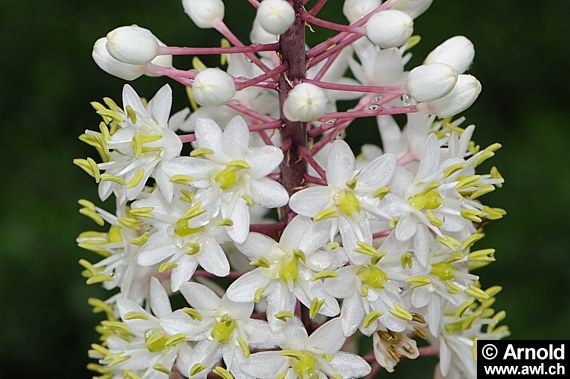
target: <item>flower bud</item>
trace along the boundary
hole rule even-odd
[[[135,65],[143,65],[151,62],[158,54],[159,46],[156,37],[147,29],[133,25],[131,26],[125,26],[117,28],[107,34],[107,42],[106,47],[112,57],[122,62]]]
[[[306,122],[318,120],[326,111],[328,99],[322,89],[310,83],[300,83],[293,88],[289,93],[287,98],[283,106],[283,111],[286,118],[291,121],[301,121]]]
[[[456,36],[447,40],[434,49],[427,57],[424,63],[426,64],[435,63],[445,63],[452,67],[460,74],[464,73],[471,65],[475,54],[474,45],[470,40],[463,36]]]
[[[106,47],[107,42],[107,38],[104,37],[97,40],[94,45],[92,53],[92,56],[97,65],[106,72],[112,75],[128,81],[134,80],[141,76],[145,73],[145,69],[144,65],[133,65],[119,61],[110,55]]]
[[[199,72],[195,78],[192,87],[192,94],[197,103],[203,106],[220,106],[232,99],[235,94],[235,84],[232,77],[228,74],[220,69],[216,68],[208,68]]]
[[[214,23],[218,20],[222,20],[224,16],[224,10],[225,12],[224,3],[220,0],[182,0],[185,12],[198,27],[205,29],[214,27]]]
[[[398,47],[403,45],[411,36],[413,32],[413,20],[409,15],[401,11],[395,10],[385,10],[374,14],[366,24],[366,33],[368,38],[376,45],[382,48]]]
[[[172,55],[159,55],[151,61],[151,65],[158,66],[168,68],[172,68]],[[159,74],[157,74],[149,72],[145,72],[145,75],[153,77],[162,76]],[[161,41],[157,39],[157,43],[158,43],[160,47],[166,47],[166,44],[165,44]]]
[[[393,9],[399,10],[404,12],[414,19],[426,11],[432,4],[433,0],[399,0],[390,8]]]
[[[295,20],[295,12],[291,5],[286,0],[264,0],[260,5],[257,11],[257,16],[259,19],[260,26],[266,31],[272,34],[278,35],[283,33],[289,29]]]
[[[418,104],[419,111],[426,113],[435,114],[441,118],[453,116],[465,110],[471,106],[477,98],[481,91],[481,84],[476,78],[470,75],[459,75],[455,86],[451,92],[444,97],[434,101]]]
[[[366,15],[375,9],[380,5],[380,0],[345,0],[343,7],[343,13],[350,23],[353,23]]]
[[[435,100],[441,98],[451,92],[456,84],[458,75],[456,71],[451,66],[441,63],[435,63],[419,66],[410,71],[407,81],[407,85],[408,93],[419,102],[426,102]]]
[[[253,22],[251,31],[250,32],[250,39],[252,43],[260,43],[267,44],[274,43],[278,41],[277,35],[268,32],[261,26],[260,21],[258,16],[256,16]],[[261,55],[268,52],[261,52]]]

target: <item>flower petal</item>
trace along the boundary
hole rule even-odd
[[[263,206],[267,208],[275,208],[283,206],[288,203],[289,197],[287,192],[283,186],[274,180],[266,177],[255,179],[250,182],[251,195],[255,203]]]
[[[237,302],[250,302],[254,301],[255,294],[257,290],[266,286],[270,281],[265,275],[262,268],[257,268],[245,274],[232,283],[227,290],[226,295],[230,300]]]
[[[377,190],[381,187],[386,186],[392,178],[396,169],[396,157],[391,154],[385,154],[373,160],[370,164],[366,166],[358,176],[356,190],[368,192]]]
[[[184,257],[176,261],[178,266],[172,270],[171,279],[171,287],[172,291],[178,291],[183,283],[187,282],[193,275],[198,265],[197,260],[193,257]]]
[[[292,195],[289,201],[289,205],[293,211],[300,215],[308,217],[314,217],[322,210],[332,207],[333,203],[332,194],[330,188],[326,186],[317,186],[304,189]]]
[[[345,187],[347,182],[353,177],[355,169],[355,158],[353,153],[348,144],[345,141],[339,140],[332,144],[329,156],[327,160],[326,172],[327,174],[327,181],[330,186],[337,187]]]
[[[229,263],[223,250],[218,242],[212,237],[207,237],[203,239],[201,246],[201,251],[197,258],[198,258],[198,262],[204,270],[219,277],[224,277],[228,275],[230,271]]]
[[[371,368],[369,364],[361,357],[357,355],[345,352],[338,352],[334,357],[330,364],[337,372],[341,377],[346,378],[359,378],[364,377],[371,372]]]
[[[168,315],[172,314],[172,310],[169,299],[168,295],[159,280],[153,277],[150,283],[150,306],[154,314],[159,318]]]
[[[265,146],[261,147],[253,148],[246,157],[246,160],[249,164],[254,177],[259,178],[264,177],[273,172],[279,165],[283,159],[283,152],[279,148],[272,146]]]
[[[278,249],[277,243],[272,239],[260,233],[250,233],[247,238],[243,244],[237,244],[236,246],[238,250],[249,258],[253,260],[260,257],[265,257],[271,260],[273,253],[273,251]]]
[[[213,150],[217,154],[222,154],[222,131],[218,125],[214,120],[206,118],[199,118],[196,122],[196,140],[200,148],[205,148]]]
[[[245,121],[241,116],[236,116],[230,120],[224,129],[222,140],[223,151],[226,156],[231,157],[232,160],[243,160],[246,154],[249,144],[249,130]]]
[[[250,356],[246,364],[242,366],[242,371],[259,379],[273,379],[279,375],[279,374],[287,369],[288,365],[288,359],[279,352],[260,352]]]
[[[192,282],[188,282],[183,284],[180,289],[181,292],[184,297],[191,306],[199,310],[209,311],[213,311],[217,309],[219,305],[220,301],[219,297],[209,288],[201,284],[196,283]]]
[[[437,170],[439,164],[440,156],[439,142],[435,134],[430,134],[425,144],[424,149],[416,175],[416,180],[420,181],[424,178],[433,173]]]
[[[307,348],[316,353],[323,354],[325,353],[334,355],[336,353],[341,349],[346,339],[343,332],[340,318],[336,318],[327,322],[320,327],[309,336],[306,342]]]
[[[171,108],[172,104],[172,91],[170,86],[167,84],[162,87],[148,103],[147,108],[152,116],[158,124],[162,127],[167,127]]]

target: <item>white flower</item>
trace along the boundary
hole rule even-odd
[[[326,244],[328,227],[325,223],[316,224],[306,218],[298,216],[287,225],[278,243],[266,236],[256,233],[251,233],[245,242],[236,247],[258,267],[252,271],[247,273],[231,284],[227,291],[227,295],[230,300],[243,302],[258,301],[265,296],[267,304],[267,318],[273,330],[278,330],[285,326],[286,319],[292,316],[295,310],[296,299],[313,310],[314,314],[318,313],[328,316],[335,316],[340,311],[337,301],[325,291],[322,280],[316,275],[324,271],[329,273],[345,263],[335,252],[318,250]]]
[[[225,229],[234,242],[241,243],[245,240],[249,231],[250,214],[249,205],[258,204],[268,208],[275,208],[285,205],[288,200],[288,194],[280,184],[267,177],[279,164],[283,158],[281,150],[273,146],[249,147],[249,130],[242,117],[234,117],[226,127],[224,133],[215,122],[209,119],[201,119],[197,121],[196,132],[196,148],[190,157],[179,157],[165,164],[161,177],[156,179],[161,184],[161,191],[169,201],[173,196],[173,187],[172,178],[184,176],[188,178],[194,187],[198,188],[204,202],[213,204],[218,200],[222,219],[225,221]]]
[[[392,5],[391,9],[399,10],[407,13],[414,19],[426,11],[432,4],[433,0],[398,0]]]
[[[405,83],[404,62],[400,50],[396,48],[381,49],[366,39],[361,39],[352,45],[360,62],[359,64],[352,56],[348,63],[351,70],[357,80],[364,85],[374,85],[378,86],[385,85],[400,85]]]
[[[456,36],[447,40],[435,48],[427,57],[424,62],[425,64],[438,63],[444,63],[454,68],[459,74],[463,74],[472,64],[475,54],[474,45],[470,40],[463,36]]]
[[[327,322],[309,336],[299,320],[295,318],[290,321],[288,326],[285,330],[285,341],[281,346],[284,350],[280,351],[262,352],[253,354],[248,361],[248,365],[243,367],[243,371],[256,378],[263,379],[271,379],[282,376],[289,379],[300,378],[315,378],[340,377],[348,379],[366,376],[372,370],[364,359],[357,355],[340,351],[346,339],[342,333],[339,319],[334,319]]]
[[[206,271],[220,277],[229,275],[230,267],[228,261],[220,245],[224,240],[224,228],[218,225],[216,216],[218,211],[217,205],[204,204],[200,195],[192,196],[187,192],[169,203],[164,198],[159,190],[155,190],[151,196],[145,199],[135,201],[131,206],[133,210],[144,211],[152,216],[149,220],[153,227],[148,231],[146,240],[139,252],[138,263],[144,266],[155,265],[168,259],[161,267],[161,271],[172,270],[171,287],[173,291],[177,291],[183,283],[187,282],[193,275],[198,265]]]
[[[225,72],[217,68],[208,68],[199,72],[192,85],[192,93],[197,103],[206,106],[220,106],[231,100],[235,93],[235,84],[233,78]]]
[[[139,27],[136,25],[118,27],[107,34],[107,40],[106,47],[110,54],[116,59],[122,62],[134,65],[144,65],[151,62],[158,55],[159,45],[155,36],[147,29]]]
[[[373,349],[376,360],[380,365],[390,373],[394,372],[394,368],[401,358],[401,355],[411,359],[415,359],[419,356],[419,352],[417,348],[416,341],[410,338],[404,333],[398,333],[387,331],[379,331],[373,334]]]
[[[383,48],[399,47],[403,45],[411,36],[413,32],[413,20],[408,14],[397,10],[390,9],[381,11],[373,15],[366,24],[366,32],[367,36],[374,44]]]
[[[295,13],[292,6],[286,0],[264,0],[260,5],[257,11],[257,15],[261,27],[269,33],[276,35],[281,34],[288,30],[295,20]]]
[[[375,9],[380,6],[381,0],[345,0],[343,6],[343,13],[350,23],[353,23],[369,13]]]
[[[213,28],[216,22],[223,19],[225,8],[222,0],[182,0],[184,11],[199,28]]]
[[[179,155],[183,144],[178,137],[168,126],[168,120],[172,99],[172,91],[168,85],[163,86],[145,107],[138,95],[129,85],[125,85],[123,92],[123,109],[118,108],[113,102],[108,109],[98,103],[94,105],[105,120],[113,121],[117,127],[111,132],[105,127],[100,134],[86,130],[86,135],[100,135],[105,142],[105,146],[100,146],[104,155],[104,162],[97,165],[99,169],[106,172],[100,176],[99,195],[102,200],[107,199],[113,191],[121,201],[134,199],[143,189],[149,177],[155,177],[157,167],[162,162],[167,161]]]
[[[419,102],[424,102],[436,100],[450,93],[457,83],[458,74],[451,66],[440,63],[433,63],[419,66],[410,71],[406,84],[409,94]]]
[[[373,161],[359,173],[355,173],[355,158],[347,143],[339,140],[332,144],[326,166],[327,185],[310,187],[295,193],[291,198],[289,204],[292,210],[301,215],[313,218],[317,221],[328,219],[332,219],[330,234],[331,243],[339,230],[348,255],[354,263],[362,263],[365,257],[351,251],[357,246],[356,241],[371,241],[371,235],[369,221],[377,212],[379,198],[386,194],[382,191],[390,181],[396,169],[396,161],[394,156],[390,154],[383,155]]]
[[[418,109],[423,112],[428,113],[435,114],[442,118],[450,117],[462,112],[470,107],[474,103],[481,91],[481,84],[476,78],[470,75],[463,74],[458,76],[456,84],[452,91],[442,98],[431,101],[426,103],[418,104]]]
[[[301,121],[305,122],[318,120],[325,112],[327,107],[328,99],[324,92],[320,88],[313,84],[309,83],[300,83],[293,88],[289,93],[283,105],[283,111],[286,118],[291,121]]]

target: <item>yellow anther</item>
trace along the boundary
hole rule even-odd
[[[319,221],[331,218],[336,218],[340,216],[340,214],[335,206],[324,210],[320,212],[314,217],[314,221]]]
[[[468,256],[469,261],[488,262],[493,262],[495,261],[494,252],[495,254],[495,249],[481,249],[483,250],[479,250],[471,252]]]
[[[352,192],[348,191],[341,191],[336,197],[335,203],[340,210],[347,216],[352,216],[360,213],[360,205],[356,197]]]
[[[96,211],[96,206],[91,202],[85,199],[80,199],[78,202],[78,204],[92,211]]]
[[[448,293],[453,294],[459,294],[462,292],[461,288],[460,288],[449,280],[447,280],[446,283],[446,285]]]
[[[172,374],[170,370],[167,367],[160,363],[156,363],[151,367],[155,370],[170,376]]]
[[[490,171],[490,175],[492,177],[490,178],[503,180],[503,177],[495,166],[493,166]],[[499,183],[495,184],[498,188],[502,188],[503,184],[502,183]]]
[[[245,200],[248,206],[253,206],[255,203],[253,199],[250,195],[242,195],[241,198]]]
[[[458,190],[462,190],[469,187],[474,186],[478,183],[481,177],[480,175],[472,175],[474,176],[462,177],[458,177],[459,180],[455,187]]]
[[[469,308],[474,302],[474,299],[469,299],[461,304],[457,309],[456,313],[454,314],[455,318],[461,318],[463,315]]]
[[[215,176],[215,180],[218,184],[222,190],[227,190],[235,187],[239,184],[239,180],[238,173],[241,170],[245,168],[237,164],[232,165],[232,163],[239,162],[239,161],[235,161],[228,164],[228,166]],[[249,166],[244,160],[240,162],[244,162],[249,169]]]
[[[297,360],[292,366],[296,373],[298,377],[303,378],[318,378],[319,376],[317,372],[319,364],[312,355],[311,353],[307,352],[300,352],[301,356]]]
[[[184,333],[178,333],[180,334],[176,334],[170,337],[166,340],[165,345],[167,347],[174,346],[180,343],[188,341]]]
[[[266,288],[260,288],[255,292],[254,297],[254,301],[256,304],[260,302],[263,296],[265,289]]]
[[[136,124],[137,120],[137,116],[135,111],[129,104],[126,108],[127,117],[130,119],[131,119],[132,123]]]
[[[495,186],[490,184],[488,185],[486,185],[479,187],[479,189],[475,191],[469,196],[472,200],[491,192],[492,192],[495,190]]]
[[[304,252],[302,250],[298,249],[294,249],[292,252],[293,256],[297,259],[303,262],[304,263],[306,263],[306,256]]]
[[[114,311],[112,307],[108,304],[101,300],[96,298],[89,298],[88,300],[88,304],[93,307],[93,313],[98,313],[105,312],[108,318],[110,319],[114,318]]]
[[[494,286],[490,287],[486,290],[485,291],[489,296],[493,297],[495,296],[502,291],[502,287],[500,286]]]
[[[170,182],[183,185],[190,186],[191,184],[194,180],[194,178],[188,175],[177,174],[179,175],[175,175],[170,178]]]
[[[502,310],[498,312],[491,318],[494,320],[498,323],[502,321],[506,318],[506,311]]]
[[[384,284],[385,284],[387,280],[387,276],[384,271],[379,268],[372,265],[362,265],[355,274],[360,278],[360,280],[364,283],[374,288],[379,289],[384,288]]]
[[[466,166],[466,164],[462,163],[457,163],[446,168],[443,172],[444,179],[445,178],[447,178],[457,172],[464,169]]]
[[[428,194],[441,186],[441,183],[436,181],[433,181],[431,182],[425,186],[422,192],[422,194]]]
[[[408,199],[410,205],[417,209],[435,209],[439,208],[442,204],[442,198],[438,191],[431,190],[426,193],[417,194],[412,196]]]
[[[470,221],[479,223],[482,222],[481,216],[483,216],[483,212],[476,210],[468,209],[464,209],[460,212],[462,217]]]
[[[417,325],[413,327],[414,333],[420,337],[421,338],[427,340],[429,337],[425,330]]]
[[[210,149],[206,148],[198,148],[191,151],[190,154],[191,157],[196,157],[201,156],[214,154],[214,151]]]
[[[346,182],[346,185],[349,189],[354,190],[357,184],[358,178],[359,177],[353,177],[353,178]]]
[[[195,56],[194,56],[192,60],[192,65],[195,70],[200,71],[206,69],[207,67],[200,59],[199,57]]]
[[[487,206],[483,206],[483,207],[482,211],[486,214],[486,218],[489,220],[495,220],[500,219],[505,215],[508,213],[503,209],[499,208],[491,208]]]
[[[369,291],[369,285],[365,284],[363,284],[361,290],[361,297],[368,297]]]
[[[103,120],[108,123],[112,121],[119,123],[123,121],[125,121],[124,120],[123,116],[115,111],[108,109],[101,109],[96,111],[96,113],[103,117]]]
[[[461,244],[460,242],[455,239],[449,236],[445,236],[443,237],[438,237],[436,240],[443,245],[447,247],[451,250],[455,250],[455,247],[459,247]]]
[[[162,139],[164,137],[160,134],[145,134],[140,136],[143,145],[145,144],[154,142]],[[157,148],[147,148],[143,147],[143,152],[147,151],[158,150]]]
[[[249,358],[250,354],[250,350],[247,343],[240,337],[237,337],[236,340],[238,343],[245,357],[245,358]]]
[[[174,263],[175,262],[172,262],[168,263],[164,263],[160,265],[159,270],[160,273],[166,272],[178,267],[178,264]]]
[[[195,196],[195,194],[191,191],[184,189],[180,191],[182,194],[183,196],[179,199],[187,203],[192,204],[193,204]]]
[[[110,351],[106,348],[98,344],[94,343],[90,345],[92,346],[91,347],[92,351],[96,352],[96,354],[102,357],[108,356],[110,353]]]
[[[407,267],[412,268],[412,254],[408,252],[401,254],[401,265],[404,270]]]
[[[288,317],[289,318],[293,318],[294,316],[294,314],[290,312],[278,312],[275,316],[275,318],[279,319],[280,321],[287,322]]]
[[[482,233],[474,233],[469,237],[465,239],[461,246],[461,250],[463,250],[463,251],[467,249],[475,243],[484,237],[484,234]]]
[[[219,376],[223,379],[234,379],[233,375],[230,372],[223,368],[219,366],[214,369],[211,371],[215,374]]]
[[[333,379],[343,379],[343,376],[339,374],[334,374],[330,377]]]
[[[102,226],[106,223],[105,222],[103,218],[97,213],[96,212],[86,208],[80,208],[79,213],[84,215],[88,217],[94,221],[97,225]]]
[[[196,111],[199,107],[199,106],[196,102],[192,94],[192,89],[190,86],[186,86],[186,90],[189,101],[193,110]]]
[[[127,187],[129,189],[136,187],[141,181],[143,179],[144,175],[144,170],[142,169],[138,169],[140,170],[136,170],[135,174],[132,179],[128,182]]]
[[[137,132],[132,138],[131,143],[135,159],[139,159],[142,153],[143,149],[141,135]]]
[[[368,244],[358,240],[357,245],[360,247],[353,250],[355,252],[368,255],[374,257],[381,258],[385,256],[387,252],[380,252],[372,246]]]
[[[182,308],[183,312],[189,316],[194,320],[202,321],[202,317],[199,311],[196,310],[192,308],[187,307],[183,307],[185,308]]]
[[[155,330],[145,336],[145,344],[147,348],[150,352],[159,352],[164,350],[167,339],[168,341],[168,336],[159,330]]]
[[[493,143],[484,149],[485,151],[494,152],[498,151],[503,146],[499,143]]]
[[[380,317],[385,313],[383,312],[377,311],[373,311],[366,316],[363,321],[363,325],[366,329],[367,328]]]
[[[396,317],[407,321],[412,321],[413,317],[413,315],[408,311],[399,305],[395,303],[393,305],[395,309],[389,309],[389,312]]]
[[[217,227],[218,226],[221,226],[230,227],[234,225],[234,222],[230,219],[224,219],[216,222]]]
[[[144,223],[140,220],[135,218],[129,217],[119,217],[118,220],[120,224],[130,229],[137,230],[139,230],[141,226]]]
[[[108,281],[113,281],[114,279],[113,277],[106,275],[98,275],[90,278],[86,281],[86,285],[87,283],[88,285],[100,283]]]
[[[104,97],[103,100],[109,109],[113,110],[114,111],[120,111],[120,109],[114,100],[108,97]]]
[[[100,269],[95,268],[90,262],[84,259],[81,259],[77,262],[79,262],[79,264],[87,270],[91,276],[98,275]]]
[[[195,204],[192,207],[186,211],[183,217],[185,219],[190,219],[198,216],[206,212],[206,209],[200,209],[203,203],[199,202]]]
[[[252,266],[258,267],[269,268],[270,267],[270,263],[268,259],[264,257],[259,257],[249,263]]]
[[[195,363],[197,364],[193,365],[189,372],[189,376],[193,376],[207,369],[208,368],[204,365],[200,363]]]
[[[311,279],[313,281],[315,281],[321,279],[329,278],[333,278],[337,277],[337,272],[330,270],[324,270],[314,275]]]
[[[199,253],[200,251],[200,247],[199,243],[195,242],[190,242],[185,244],[185,247],[188,249],[185,254],[189,256],[195,255]]]
[[[154,211],[154,207],[143,207],[139,208],[132,208],[129,212],[132,216],[142,218],[154,218],[154,216],[150,212]]]
[[[408,278],[405,281],[409,283],[413,283],[410,287],[410,289],[414,289],[423,286],[430,284],[431,284],[432,280],[428,278],[423,276],[416,276]]]
[[[421,42],[421,36],[417,35],[413,35],[415,36],[411,36],[407,41],[404,46],[404,50],[406,51],[411,49]]]
[[[150,233],[148,231],[138,237],[130,241],[130,243],[134,245],[141,246],[145,244],[147,240]]]
[[[384,186],[377,190],[373,193],[373,198],[377,198],[380,200],[382,200],[385,196],[391,192],[391,189],[388,187]]]
[[[286,357],[291,358],[298,359],[302,359],[304,353],[299,351],[288,349],[286,349],[281,351],[281,354]]]
[[[393,219],[389,221],[389,227],[393,229],[394,228],[395,228],[399,221],[399,219],[400,218],[397,217],[393,218]]]
[[[98,167],[96,162],[91,158],[86,158],[88,159],[75,159],[74,158],[73,163],[82,169],[91,176],[95,179],[96,183],[98,183],[101,179],[101,175]]]
[[[110,362],[109,362],[107,366],[110,368],[131,358],[130,357],[129,355],[123,355],[114,359]]]
[[[315,317],[318,313],[319,311],[326,302],[326,301],[327,300],[323,299],[314,298],[311,303],[309,315],[311,319]]]
[[[456,251],[452,251],[450,254],[449,258],[444,262],[449,263],[453,263],[457,261],[461,260],[465,257],[463,253]]]
[[[483,301],[488,299],[492,297],[484,291],[472,285],[468,287],[470,288],[463,291],[467,294],[473,297],[478,300]]]
[[[334,358],[335,357],[331,354],[326,353],[322,355],[322,358],[326,360],[328,362],[332,362],[332,361]]]
[[[223,38],[222,38],[220,42],[221,42],[220,44],[222,48],[226,48],[231,47],[231,45],[229,41],[227,39]],[[220,61],[221,65],[223,65],[227,64],[228,60],[228,54],[221,54],[220,57]]]
[[[340,247],[340,244],[337,242],[331,242],[327,244],[327,249],[330,250],[334,250]]]
[[[475,144],[475,142],[474,141],[470,141],[468,145],[468,151],[473,155],[479,152],[480,150],[480,146]]]
[[[108,142],[110,140],[110,136],[111,138],[110,132],[105,122],[100,122],[99,127],[101,134],[101,136],[105,142]]]
[[[123,317],[123,318],[125,321],[132,320],[148,320],[149,318],[148,316],[143,313],[139,312],[127,312]]]
[[[105,173],[100,175],[100,180],[103,181],[108,181],[116,183],[120,185],[126,185],[126,183],[124,179],[115,175]]]
[[[177,235],[181,237],[185,237],[199,233],[203,232],[204,227],[202,227],[192,228],[188,227],[188,220],[184,218],[177,220],[177,228],[174,229],[174,231]]]
[[[249,169],[251,168],[249,164],[246,161],[242,160],[235,160],[228,163],[229,168],[230,167],[233,167],[237,169]]]
[[[443,225],[443,221],[436,217],[433,213],[431,209],[428,209],[426,213],[431,225],[438,227],[442,226]]]
[[[452,264],[443,262],[438,263],[434,264],[432,266],[431,274],[435,276],[444,281],[446,281],[451,280],[455,278],[455,269]]]

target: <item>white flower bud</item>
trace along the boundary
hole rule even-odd
[[[404,12],[414,19],[426,11],[432,4],[433,0],[399,0],[390,8],[393,9],[399,10]]]
[[[301,121],[306,122],[318,120],[326,111],[328,99],[322,89],[310,83],[300,83],[293,88],[289,93],[287,98],[283,106],[283,111],[286,118],[291,121]]]
[[[374,14],[366,24],[366,33],[368,38],[376,45],[382,48],[398,47],[403,45],[411,36],[413,32],[413,19],[406,13],[396,10],[385,10]]]
[[[265,44],[274,43],[278,41],[277,35],[268,32],[260,25],[260,21],[258,16],[256,16],[253,22],[252,27],[250,34],[250,39],[252,43],[261,43]],[[266,53],[265,51],[260,54]]]
[[[110,55],[106,47],[107,42],[107,38],[104,37],[97,40],[94,45],[92,53],[92,56],[97,65],[106,72],[112,75],[128,81],[134,80],[141,76],[145,73],[145,65],[133,65],[119,61]]]
[[[149,63],[153,65],[168,68],[172,68],[172,60],[173,60],[171,55],[159,55]],[[149,72],[145,72],[145,75],[153,77],[161,76],[160,74],[156,74]],[[161,41],[157,39],[157,43],[162,47],[166,47],[166,44],[165,44]]]
[[[295,13],[293,8],[286,0],[264,0],[260,5],[257,11],[257,15],[261,27],[268,32],[277,35],[281,34],[288,30],[295,21]]]
[[[471,65],[475,55],[474,45],[470,40],[463,36],[456,36],[447,40],[434,49],[427,57],[424,63],[426,64],[433,63],[445,63],[452,67],[460,74],[464,73]]]
[[[204,29],[209,28],[213,28],[215,21],[223,19],[225,10],[224,3],[220,0],[182,0],[185,12],[198,27]]]
[[[192,85],[192,94],[197,103],[203,106],[220,106],[232,99],[235,94],[235,84],[233,79],[230,75],[218,68],[207,68],[197,74]]]
[[[419,102],[426,102],[435,100],[441,98],[451,92],[457,82],[458,74],[451,66],[441,63],[434,63],[425,65],[419,66],[410,71],[407,80],[407,84],[408,93]]]
[[[158,54],[159,46],[156,37],[147,29],[134,25],[130,26],[125,26],[117,28],[107,34],[107,42],[106,47],[110,54],[116,59],[122,62],[135,65],[143,65],[151,62]]]
[[[418,109],[422,112],[436,115],[442,118],[453,116],[465,110],[471,106],[477,98],[481,91],[481,84],[476,78],[470,75],[459,75],[455,86],[451,92],[443,98],[430,102],[418,104]]]
[[[350,23],[353,23],[369,13],[375,9],[381,4],[380,0],[345,0],[343,7],[343,13]]]

